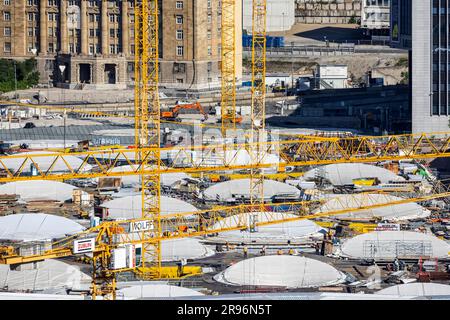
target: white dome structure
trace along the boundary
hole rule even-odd
[[[0,194],[14,194],[19,195],[21,200],[28,202],[30,201],[49,200],[63,202],[72,199],[73,191],[78,188],[69,184],[56,181],[38,180],[32,180],[30,181],[18,181],[7,183],[3,185],[0,185]]]
[[[172,186],[176,182],[180,181],[186,178],[191,178],[191,176],[185,173],[181,172],[176,172],[174,173],[167,173],[161,174],[161,184],[168,187]],[[134,187],[140,185],[140,175],[128,175],[126,176],[122,176],[122,185],[125,187]],[[137,166],[124,165],[126,166],[121,166],[113,168],[110,172],[122,172],[136,170]]]
[[[9,265],[0,265],[0,288],[6,288],[10,291],[40,291],[48,289],[66,288],[73,289],[88,289],[91,281],[91,277],[81,271],[78,267],[56,260],[45,260],[39,265],[37,269],[30,270],[16,271],[10,270]]]
[[[325,263],[312,259],[297,256],[277,255],[271,256],[264,256],[243,260],[231,266],[214,277],[216,281],[234,286],[273,286],[291,288],[307,288],[336,285],[344,282],[345,275],[333,267]]]
[[[84,227],[77,223],[67,218],[45,214],[30,214],[16,214],[0,217],[0,240],[9,241],[39,241],[64,238],[64,237],[78,233],[84,230]]]
[[[405,231],[380,231],[359,235],[344,242],[339,250],[339,254],[344,257],[359,259],[366,259],[385,260],[398,258],[409,259],[417,259],[421,257],[442,258],[448,258],[450,250],[450,244],[432,235],[417,232]]]
[[[399,221],[426,218],[432,213],[416,203],[404,203],[395,205],[388,206],[359,211],[352,212],[336,215],[335,218],[340,219],[367,219],[380,218],[384,220],[395,221]],[[346,209],[355,209],[366,206],[371,206],[379,204],[389,203],[402,200],[401,198],[389,195],[381,194],[353,194],[334,197],[328,201],[313,213],[338,211]]]
[[[83,160],[74,156],[68,155],[64,156],[64,159],[60,158],[55,161],[57,157],[57,153],[51,152],[47,151],[34,151],[32,152],[28,152],[16,154],[17,155],[27,156],[28,155],[33,156],[34,154],[33,160],[38,164],[40,171],[45,171],[52,167],[52,173],[56,174],[61,173],[69,172],[68,164],[72,169],[76,169],[80,168],[83,163]],[[23,158],[7,158],[2,160],[2,161],[7,168],[13,171],[17,171],[23,164],[23,169],[22,174],[24,175],[31,174],[31,166],[33,162],[29,158],[24,162]],[[92,166],[88,164],[83,165],[84,172],[92,170]],[[40,155],[42,154],[50,155],[48,156],[37,157],[36,155]],[[53,153],[56,155],[52,156]]]
[[[309,237],[316,236],[319,231],[323,229],[315,223],[309,220],[303,219],[271,225],[257,227],[256,232],[250,232],[249,230],[237,231],[231,231],[220,233],[217,238],[223,239],[229,241],[238,240],[243,241],[248,240],[265,242],[263,241],[284,240],[282,241],[304,239]],[[246,226],[252,226],[252,216],[256,216],[256,221],[261,223],[268,221],[296,218],[299,217],[292,214],[288,214],[271,212],[261,212],[257,213],[244,213],[234,216],[228,217],[216,223],[211,229],[221,229],[227,227],[233,227],[238,225],[238,222],[244,222]]]
[[[307,180],[313,180],[315,177],[320,176],[330,181],[334,186],[349,185],[353,185],[353,179],[368,178],[378,178],[383,183],[387,183],[391,181],[404,181],[405,179],[386,169],[371,165],[356,163],[343,163],[341,164],[331,164],[312,169],[304,174],[303,178]]]
[[[183,259],[199,259],[208,257],[214,255],[215,253],[214,251],[201,243],[198,239],[192,238],[182,238],[180,239],[166,240],[161,242],[161,255],[162,261],[179,261]]]
[[[205,190],[203,196],[205,201],[231,201],[239,199],[248,199],[250,196],[250,179],[238,179],[236,180],[231,180],[215,184]],[[273,180],[264,180],[264,196],[266,200],[270,200],[274,197],[279,197],[297,199],[300,197],[300,190],[293,186]]]
[[[189,164],[200,165],[200,164],[212,166],[219,166],[225,164],[228,166],[237,166],[250,165],[254,161],[247,150],[239,149],[241,150],[227,150],[223,152],[222,148],[218,147],[215,152],[211,152],[211,149],[207,148],[205,151],[199,150],[184,150],[181,152],[175,148],[172,150],[162,150],[161,155],[162,159],[166,160],[175,165],[184,165]],[[278,165],[285,160],[280,159],[278,155],[274,154],[265,153],[259,162],[263,164],[270,164],[275,168],[266,168],[262,169],[264,173],[273,173],[277,171]]]
[[[118,290],[118,298],[123,297],[124,300],[144,299],[159,298],[171,298],[184,297],[203,296],[203,294],[197,291],[187,288],[181,287],[162,284],[147,284],[143,285],[135,285]]]
[[[108,209],[108,214],[106,218],[114,220],[117,219],[128,219],[141,218],[142,206],[141,194],[119,198],[103,203],[101,206]],[[165,215],[179,213],[196,212],[199,210],[192,205],[184,201],[178,199],[165,196],[161,196],[161,215]]]
[[[420,283],[416,282],[412,283],[398,285],[389,287],[376,292],[376,294],[381,295],[413,296],[450,296],[450,285],[439,284],[435,283]]]

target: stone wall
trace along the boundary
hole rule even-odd
[[[351,22],[352,18],[359,22],[361,17],[361,0],[295,0],[296,4],[296,23],[321,24],[346,24]]]

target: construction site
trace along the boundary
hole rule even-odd
[[[100,109],[86,105],[48,105],[10,99],[1,101],[0,158],[0,300],[124,300],[147,299],[232,300],[258,299],[279,300],[427,300],[450,299],[450,149],[450,132],[380,136],[364,136],[349,132],[266,126],[269,95],[266,86],[266,0],[253,0],[252,23],[251,90],[238,93],[236,82],[236,1],[222,0],[221,25],[222,48],[220,108],[193,100],[186,101],[166,99],[159,92],[159,0],[137,0],[134,5],[135,75],[134,108]]]

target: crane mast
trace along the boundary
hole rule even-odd
[[[142,249],[142,266],[146,268],[154,278],[159,278],[161,273],[161,245],[160,241],[151,242],[145,241],[151,238],[160,238],[161,232],[160,202],[161,190],[159,170],[161,166],[160,137],[160,110],[158,86],[159,80],[159,17],[158,0],[135,0],[135,134],[136,160],[140,170],[142,199],[142,218],[151,220],[150,230],[143,231],[140,236],[144,242]],[[159,172],[155,174],[145,173],[153,167]]]
[[[226,136],[227,129],[236,130],[236,27],[235,20],[236,0],[222,0],[221,34],[222,52],[221,74],[222,78],[221,89],[221,99],[222,137]]]
[[[253,28],[252,35],[252,93],[251,116],[251,126],[249,152],[252,164],[256,165],[261,164],[264,158],[264,153],[261,149],[265,138],[265,106],[266,86],[265,82],[266,70],[266,22],[267,4],[266,0],[253,0],[252,17]],[[255,211],[263,211],[264,199],[264,178],[262,169],[250,168],[250,203],[255,205]]]

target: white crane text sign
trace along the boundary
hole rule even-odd
[[[135,222],[131,222],[129,225],[129,232],[132,233],[139,232],[148,231],[153,229],[153,226],[151,222],[149,221],[137,221]]]

